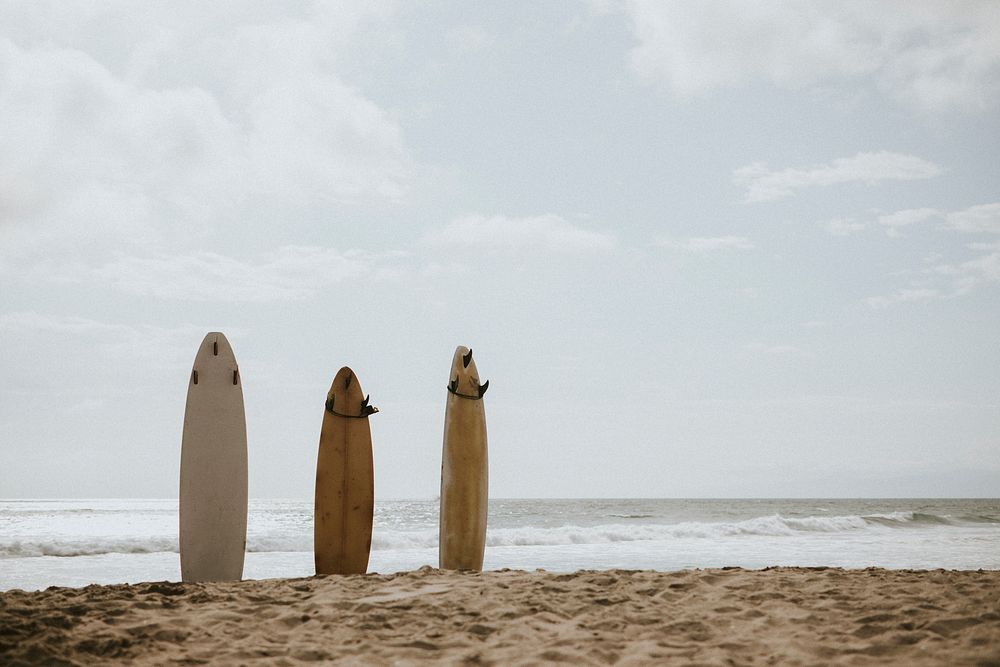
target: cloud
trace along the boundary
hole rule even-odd
[[[478,215],[464,216],[426,234],[422,241],[425,246],[441,248],[474,248],[489,252],[528,252],[537,251],[566,255],[608,252],[617,247],[617,239],[611,234],[587,230],[577,227],[558,215],[547,215],[513,218],[500,215],[489,217]]]
[[[1000,233],[1000,202],[974,206],[958,211],[950,212],[935,208],[926,207],[900,210],[878,216],[874,221],[863,221],[850,217],[824,221],[819,224],[832,234],[843,236],[865,229],[871,224],[877,224],[884,227],[888,236],[897,238],[902,236],[901,229],[924,223],[931,220],[940,219],[945,222],[945,227],[968,233]]]
[[[931,288],[905,288],[900,289],[888,296],[881,296],[869,297],[864,300],[868,305],[874,308],[884,308],[894,303],[907,302],[920,302],[940,298],[944,296],[940,290]]]
[[[0,331],[9,332],[38,332],[83,335],[109,335],[130,334],[136,331],[135,327],[111,324],[81,317],[45,314],[32,311],[16,311],[18,312],[0,313]]]
[[[192,351],[193,347],[211,328],[188,324],[169,327],[141,324],[131,325],[102,321],[84,317],[43,313],[32,311],[0,312],[0,329],[6,340],[24,342],[16,346],[25,349],[30,340],[32,348],[47,344],[51,340],[61,340],[59,347],[65,347],[67,338],[75,340],[75,345],[84,346],[89,351],[76,356],[74,363],[93,363],[99,359],[119,359],[124,355],[144,358],[144,363],[162,366],[168,358],[187,357]],[[42,355],[45,359],[37,359],[31,363],[45,363],[59,359],[58,355]],[[100,354],[94,350],[94,346],[101,348]],[[235,329],[229,333],[240,334]]]
[[[887,227],[887,234],[890,236],[900,236],[899,228],[921,223],[933,218],[940,216],[941,212],[936,209],[930,208],[918,208],[916,209],[907,209],[884,215],[878,217],[877,222],[882,225]]]
[[[335,58],[360,20],[346,4],[332,16],[317,8],[281,16],[265,8],[226,12],[179,2],[168,11],[124,4],[115,8],[61,7],[38,2],[7,12],[0,33],[0,196],[0,226],[24,225],[57,229],[55,236],[82,237],[101,232],[121,243],[176,236],[207,226],[243,225],[265,206],[282,211],[337,205],[398,203],[407,195],[414,171],[398,122],[344,79]]]
[[[864,300],[870,306],[879,308],[902,302],[916,302],[940,299],[950,299],[960,297],[980,288],[1000,284],[1000,244],[975,243],[968,245],[971,249],[988,252],[983,255],[957,263],[937,263],[920,271],[919,278],[906,288],[899,289],[887,296],[870,297]]]
[[[839,218],[821,222],[820,225],[826,229],[831,234],[837,236],[848,236],[867,227],[866,223],[857,220],[853,218]]]
[[[862,84],[916,109],[939,112],[954,109],[981,111],[996,105],[1000,95],[1000,9],[990,0],[943,3],[914,1],[888,10],[884,5],[852,1],[803,3],[793,2],[746,3],[735,0],[712,0],[693,4],[679,0],[631,0],[624,5],[638,43],[631,52],[632,67],[643,80],[662,84],[677,97],[701,96],[712,90],[762,80],[781,88],[796,89]]]
[[[447,38],[452,48],[458,52],[471,54],[489,50],[496,42],[496,37],[480,26],[465,24],[453,28],[447,31]]]
[[[982,285],[986,285],[1000,282],[1000,250],[996,250],[985,255],[956,264],[942,264],[933,267],[930,271],[950,278],[954,296],[963,295]]]
[[[91,336],[135,340],[147,338],[165,338],[189,335],[203,330],[202,328],[188,325],[171,328],[166,328],[149,325],[128,325],[101,321],[82,317],[41,313],[34,311],[17,311],[0,314],[0,331],[24,333],[49,333],[82,336]]]
[[[852,182],[861,182],[871,185],[888,180],[917,180],[930,178],[941,173],[941,169],[935,164],[918,157],[885,151],[875,152],[863,152],[848,158],[839,158],[826,165],[819,165],[806,169],[791,168],[774,172],[763,162],[754,163],[735,170],[733,178],[735,185],[746,187],[745,201],[750,202],[768,201],[790,196],[797,190],[805,187],[824,186]]]
[[[166,403],[182,411],[185,376],[200,342],[208,331],[217,330],[217,325],[177,324],[169,326],[115,322],[77,316],[33,311],[0,313],[0,337],[8,350],[22,352],[5,355],[3,369],[6,382],[0,392],[0,411],[6,418],[22,413],[29,423],[21,428],[22,433],[34,432],[40,436],[52,430],[45,423],[44,411],[59,405],[58,413],[73,415],[67,431],[83,439],[96,438],[91,453],[100,454],[101,449],[114,443],[123,407],[131,405],[148,419]],[[7,445],[33,447],[40,445],[34,438],[16,438],[14,429]],[[233,340],[244,338],[247,332],[228,326],[225,333]]]
[[[811,357],[811,353],[800,348],[792,345],[779,344],[777,345],[754,342],[745,346],[746,350],[760,356],[783,357]]]
[[[86,280],[109,286],[125,293],[143,296],[190,301],[262,302],[307,299],[326,287],[345,281],[376,276],[381,263],[402,258],[404,253],[388,253],[379,255],[358,251],[339,252],[331,248],[286,246],[254,259],[245,260],[209,252],[145,257],[123,257],[95,268],[66,267],[62,270],[47,268],[52,280],[74,282]]]
[[[658,239],[655,244],[663,247],[695,253],[700,253],[730,250],[749,250],[755,248],[755,244],[746,237],[734,236],[724,236],[720,237],[693,237],[682,240],[677,240],[665,237]]]
[[[974,206],[957,212],[949,213],[946,217],[946,223],[954,229],[965,232],[983,232],[1000,234],[1000,203],[987,204]]]

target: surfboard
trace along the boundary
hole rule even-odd
[[[443,569],[481,570],[484,557],[488,504],[488,467],[486,422],[483,398],[490,382],[481,383],[471,349],[459,345],[454,354],[450,372],[446,403],[441,476],[439,544],[439,567]]]
[[[317,462],[314,515],[314,559],[317,574],[362,574],[367,571],[373,530],[374,487],[372,443],[369,416],[379,410],[369,404],[369,397],[364,394],[359,381],[350,367],[343,367],[338,371],[327,394],[321,429]]]
[[[195,358],[189,381],[182,436],[179,501],[179,536],[181,575],[184,582],[241,580],[246,542],[248,493],[247,435],[241,377],[233,350],[225,336],[217,331],[205,335]]]

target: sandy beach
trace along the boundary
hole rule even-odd
[[[708,664],[850,664],[1000,665],[1000,571],[933,571],[778,568],[763,570],[721,569],[672,572],[634,571],[584,571],[566,574],[502,570],[482,573],[446,572],[424,567],[418,571],[389,575],[333,576],[217,584],[152,583],[0,592],[0,663],[5,665],[168,664],[295,664],[306,663],[396,665],[427,664],[526,665],[566,663],[595,665]]]

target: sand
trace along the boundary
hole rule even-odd
[[[331,576],[221,584],[149,583],[0,593],[0,665],[212,664],[537,665],[777,664],[782,665],[1000,665],[1000,571],[915,571],[776,568],[758,571],[731,569],[665,573],[646,571],[585,571],[569,574],[510,571],[459,573],[427,569],[392,575]]]

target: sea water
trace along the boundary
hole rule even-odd
[[[1000,499],[785,499],[614,499],[518,500],[490,500],[485,567],[559,571],[619,568],[669,570],[731,566],[758,568],[776,565],[899,568],[1000,569]],[[179,579],[177,499],[101,499],[93,500],[0,500],[0,590]],[[312,575],[312,503],[305,500],[250,500],[244,578],[300,577]],[[376,504],[370,571],[386,573],[437,565],[438,500],[379,500]]]

